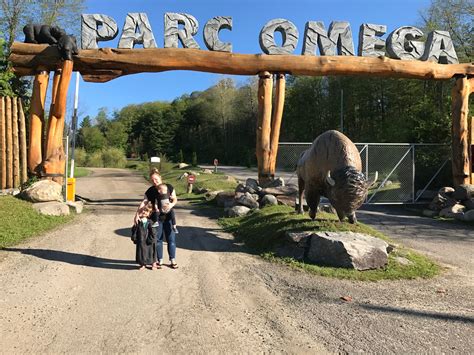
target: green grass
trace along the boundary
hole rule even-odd
[[[52,229],[57,226],[71,221],[75,215],[57,217],[53,216],[47,216],[39,214],[32,208],[31,203],[21,200],[11,196],[0,197],[0,248],[2,248],[14,245],[26,239]]]
[[[87,168],[81,167],[75,167],[74,170],[74,177],[76,178],[85,177],[83,176],[88,176],[90,172],[89,171]],[[68,167],[67,177],[71,176],[70,175],[70,164]]]
[[[281,244],[287,231],[349,231],[368,234],[393,244],[389,238],[372,228],[361,223],[355,225],[338,222],[336,215],[319,212],[317,220],[311,221],[307,215],[297,215],[290,206],[272,206],[256,211],[249,215],[242,217],[220,219],[219,222],[225,231],[233,233],[239,242],[243,242],[254,252],[262,255],[265,259],[275,262],[281,263],[322,276],[365,281],[375,281],[385,279],[401,279],[428,278],[439,274],[441,268],[426,257],[401,247],[397,247],[389,256],[389,263],[384,269],[363,271],[341,268],[323,267],[298,261],[291,258],[279,258],[273,252],[277,246]],[[412,265],[404,266],[399,263],[395,259],[398,255],[412,261]]]

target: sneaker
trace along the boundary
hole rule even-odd
[[[154,222],[151,227],[158,227],[159,225],[159,223],[158,222]]]

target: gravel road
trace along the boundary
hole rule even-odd
[[[79,179],[77,185],[78,194],[90,200],[89,212],[80,216],[71,224],[17,246],[0,251],[0,348],[2,353],[151,353],[252,353],[256,352],[301,353],[351,353],[360,352],[383,353],[474,353],[472,341],[474,317],[472,264],[454,263],[440,253],[439,259],[447,266],[444,274],[436,279],[370,283],[327,279],[266,262],[248,252],[217,226],[213,210],[198,209],[183,201],[178,204],[177,215],[180,233],[177,239],[179,269],[164,268],[156,271],[138,271],[134,262],[134,247],[128,236],[134,211],[147,185],[140,175],[117,169],[94,169],[91,176]],[[472,236],[468,230],[465,240],[445,238],[437,247],[462,252],[469,247],[472,255]],[[341,296],[352,296],[352,302],[343,302]],[[427,253],[439,255],[431,246]],[[384,232],[390,232],[390,223],[386,223]],[[422,238],[429,243],[429,234]]]

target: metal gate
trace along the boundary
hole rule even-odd
[[[450,184],[451,175],[450,146],[441,144],[413,144],[391,143],[355,143],[361,156],[363,171],[370,179],[378,171],[379,177],[377,182],[369,191],[366,202],[370,204],[391,204],[424,203],[433,198],[434,190]],[[280,143],[277,164],[278,169],[291,171],[295,169],[300,154],[311,146],[311,143]]]

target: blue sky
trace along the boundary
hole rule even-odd
[[[401,26],[418,24],[419,18],[419,11],[429,6],[431,0],[303,0],[224,0],[218,1],[200,0],[87,0],[85,13],[94,14],[105,14],[115,19],[119,28],[119,34],[115,40],[107,42],[99,42],[99,46],[116,48],[127,12],[147,12],[158,47],[163,48],[164,13],[169,12],[184,12],[192,15],[199,21],[199,31],[195,38],[203,51],[207,50],[202,39],[202,29],[208,20],[216,16],[231,16],[233,20],[233,31],[223,30],[219,34],[222,41],[232,43],[234,53],[251,54],[262,53],[259,44],[259,34],[262,27],[271,19],[284,18],[294,23],[299,31],[299,42],[295,55],[301,54],[305,24],[309,21],[323,21],[327,29],[332,21],[348,21],[351,25],[356,51],[358,40],[359,26],[364,23],[387,25],[387,34]],[[119,78],[107,83],[86,83],[81,80],[80,89],[79,111],[81,118],[86,115],[95,116],[101,107],[107,107],[110,112],[128,105],[151,101],[162,100],[170,101],[183,94],[206,89],[221,79],[222,75],[187,71],[169,71],[171,72],[138,74]],[[70,89],[70,101],[74,93],[74,79]],[[233,77],[238,81],[245,81],[247,77]]]

